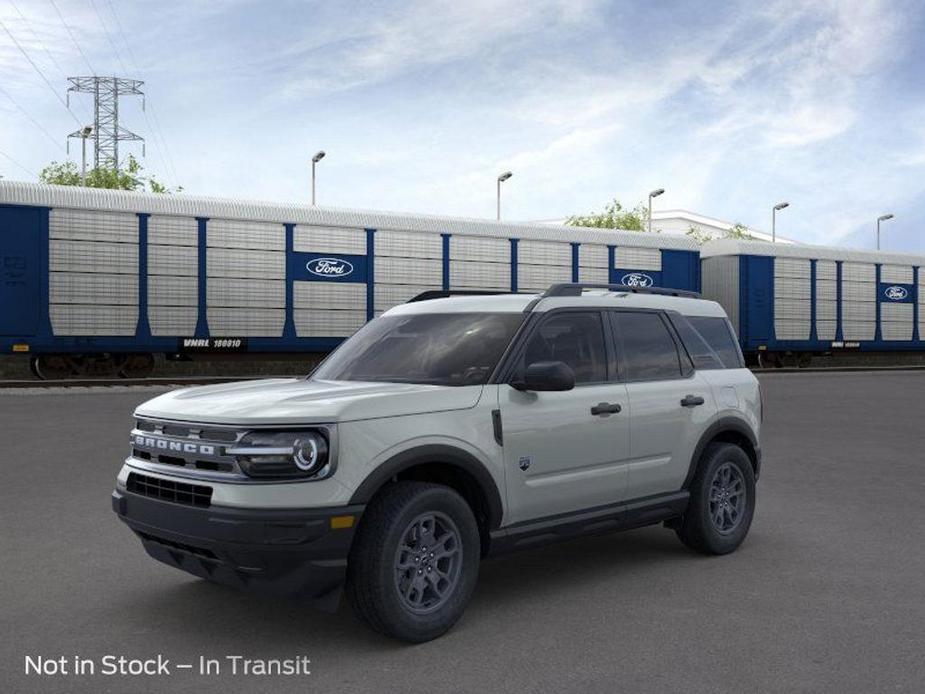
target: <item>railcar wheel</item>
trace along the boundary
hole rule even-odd
[[[117,370],[119,377],[128,379],[145,378],[149,376],[153,373],[155,366],[154,355],[147,353],[125,355],[119,360]]]
[[[32,365],[33,373],[41,380],[58,380],[71,378],[80,374],[80,370],[76,365],[74,358],[67,355],[53,354],[43,354],[35,357]]]

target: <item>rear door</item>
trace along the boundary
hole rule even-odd
[[[514,523],[617,503],[625,498],[630,449],[627,390],[618,380],[611,345],[607,342],[607,316],[596,310],[570,310],[553,312],[544,316],[528,336],[518,356],[513,381],[532,362],[553,360],[567,363],[576,374],[576,386],[572,390],[560,392],[524,392],[503,383],[499,388],[500,409],[503,425],[505,468],[510,523]]]
[[[618,356],[626,382],[630,408],[631,463],[629,467],[628,498],[632,499],[678,491],[685,479],[697,440],[716,409],[710,386],[694,369],[687,354],[666,317],[658,311],[619,311],[610,314]]]
[[[41,226],[45,210],[35,208],[0,205],[0,336],[23,337],[35,335],[40,309],[39,305],[41,273],[40,262]]]

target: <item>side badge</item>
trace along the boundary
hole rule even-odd
[[[532,458],[529,456],[521,456],[519,460],[519,466],[522,471],[526,471],[532,463]]]

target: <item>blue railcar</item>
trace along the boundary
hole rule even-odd
[[[546,225],[511,224],[452,218],[78,188],[0,181],[0,352],[30,355],[37,374],[55,378],[81,374],[89,359],[130,376],[150,372],[154,353],[172,356],[202,353],[287,354],[329,351],[368,320],[426,290],[471,289],[532,292],[562,281],[621,283],[700,290],[700,264],[697,244],[683,237]]]
[[[703,295],[723,304],[737,331],[743,351],[752,358],[773,365],[807,365],[812,355],[844,350],[873,352],[921,351],[925,346],[925,296],[918,289],[924,280],[925,256],[792,244],[778,244],[727,239],[708,243],[702,249]]]

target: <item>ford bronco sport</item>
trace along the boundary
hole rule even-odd
[[[761,459],[759,441],[761,406],[758,382],[745,367],[730,324],[720,305],[682,292],[603,285],[556,284],[541,295],[476,295],[413,301],[391,309],[359,330],[306,378],[274,379],[182,389],[157,397],[138,407],[130,448],[112,496],[113,508],[155,559],[212,581],[314,599],[331,609],[339,603],[343,588],[356,613],[375,630],[406,641],[427,641],[447,631],[462,614],[475,587],[481,557],[576,535],[665,523],[689,548],[709,554],[727,554],[742,544],[752,520]]]

